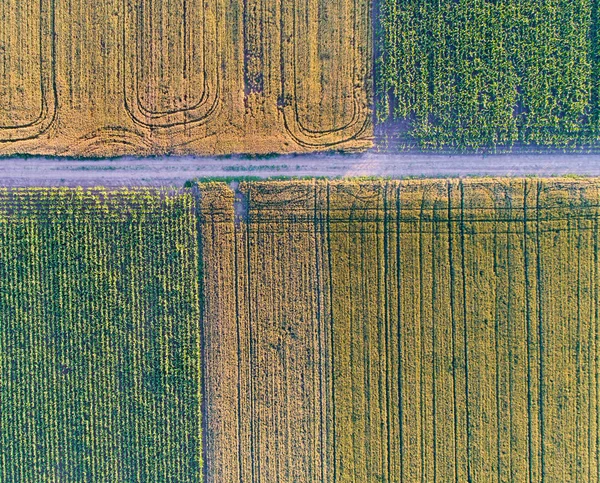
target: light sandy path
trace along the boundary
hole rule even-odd
[[[142,185],[163,186],[182,186],[186,180],[201,177],[230,177],[257,176],[263,178],[274,176],[320,177],[378,176],[396,178],[409,177],[490,176],[547,176],[571,174],[600,176],[600,155],[571,154],[519,155],[510,154],[504,155],[385,155],[368,153],[361,155],[328,155],[284,156],[266,159],[161,157],[153,158],[125,158],[101,160],[77,160],[50,158],[16,158],[0,159],[0,186],[138,186]]]

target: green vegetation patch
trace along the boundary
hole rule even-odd
[[[474,148],[520,144],[560,146],[597,145],[599,131],[597,2],[586,0],[462,0],[442,2],[427,0],[382,0],[379,14],[378,97],[378,117],[380,121],[392,119],[407,121],[406,142],[429,148],[452,147],[459,148]]]
[[[202,479],[200,360],[197,232],[193,198],[190,194],[145,190],[120,191],[49,189],[0,190],[0,482],[118,482],[133,481],[196,482]]]

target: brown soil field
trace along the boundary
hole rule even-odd
[[[371,145],[372,52],[370,3],[366,0],[283,2],[272,0],[101,0],[5,0],[0,6],[0,155],[23,154],[45,154],[67,156],[94,156],[172,154],[284,153],[330,149],[363,150]]]
[[[200,203],[201,282],[207,419],[205,428],[207,480],[218,482],[382,482],[453,481],[458,482],[599,481],[600,418],[598,209],[600,200],[597,180],[489,179],[463,180],[373,181],[311,181],[242,183],[236,197],[225,184],[198,184]]]

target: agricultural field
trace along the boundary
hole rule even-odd
[[[204,313],[219,352],[204,370],[218,381],[220,395],[213,395],[219,412],[221,445],[228,449],[214,460],[220,476],[213,481],[283,482],[522,481],[599,481],[599,452],[598,211],[598,181],[488,180],[245,183],[240,186],[236,211],[231,208],[233,194],[223,185],[200,185]]]
[[[598,150],[600,134],[600,88],[598,56],[598,6],[596,0],[462,0],[438,2],[427,0],[287,0],[101,0],[5,0],[0,7],[0,155],[33,154],[92,157],[126,155],[199,155],[297,153],[331,150],[352,151],[439,150],[444,151],[577,149]]]
[[[143,190],[108,192],[104,190],[27,189],[0,191],[0,482],[122,482],[145,481],[200,482],[203,469],[201,420],[201,367],[199,317],[197,226],[193,200],[190,194]]]
[[[600,371],[599,288],[600,182],[596,179],[489,179],[242,182],[233,190],[224,183],[193,183],[186,189],[5,189],[0,191],[0,482],[161,481],[222,483],[471,481],[475,482],[600,481]]]
[[[397,131],[390,129],[391,137],[399,136],[403,146],[426,148],[509,148],[513,146],[597,147],[600,134],[599,114],[598,43],[598,2],[587,0],[459,0],[452,2],[433,2],[426,0],[380,0],[378,13],[376,74],[379,121],[399,121],[402,127]]]
[[[430,149],[450,151],[530,149],[598,149],[600,134],[598,56],[598,5],[593,0],[462,0],[438,2],[427,0],[287,0],[101,0],[5,0],[0,7],[0,155],[37,154],[91,157],[125,155],[198,155],[296,153],[330,150],[363,151],[373,147],[381,151]]]
[[[317,1],[313,2],[262,0],[65,0],[4,0],[0,6],[0,155],[25,153],[70,156],[94,156],[176,154],[286,153],[329,149],[362,150],[372,145],[372,53],[370,4],[368,0]]]

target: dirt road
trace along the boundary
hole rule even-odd
[[[266,159],[248,159],[239,157],[221,158],[188,158],[184,157],[128,158],[97,160],[79,160],[48,158],[16,158],[0,159],[0,186],[139,186],[143,185],[162,186],[181,186],[189,179],[205,177],[242,177],[249,176],[265,178],[276,176],[307,177],[337,177],[378,176],[395,178],[410,177],[491,176],[549,176],[571,174],[600,176],[600,155],[571,154],[515,155],[387,155],[369,153],[361,155],[328,155],[284,156]]]

